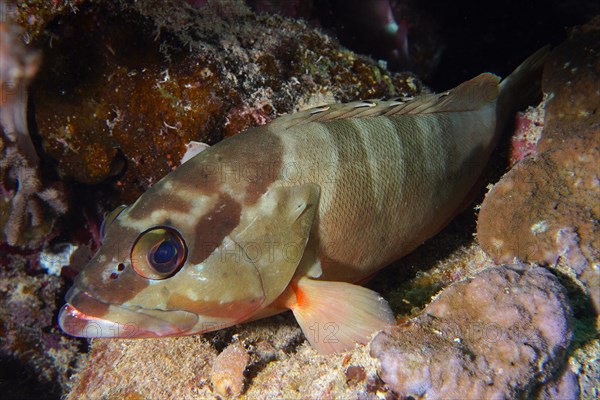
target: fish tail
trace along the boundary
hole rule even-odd
[[[512,121],[513,114],[529,105],[534,104],[541,99],[541,79],[543,66],[548,56],[550,47],[548,45],[536,51],[523,62],[508,76],[500,82],[500,91],[498,100],[497,119],[500,123],[499,128],[504,130],[506,123]]]

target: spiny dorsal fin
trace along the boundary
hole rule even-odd
[[[447,92],[436,94],[428,94],[409,99],[377,100],[370,100],[322,106],[280,117],[271,122],[271,126],[284,129],[311,122],[325,122],[342,119],[375,117],[383,115],[388,116],[407,114],[424,114],[446,112],[458,112],[475,110],[490,102],[496,101],[500,78],[490,73],[484,73],[466,82]]]
[[[389,116],[403,114],[424,114],[444,112],[459,112],[476,110],[485,105],[496,100],[499,92],[499,86],[500,78],[494,74],[488,73],[484,73],[468,81],[464,82],[450,91],[438,94],[431,94],[420,96],[409,102],[396,105],[383,115]]]

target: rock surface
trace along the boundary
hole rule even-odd
[[[216,399],[240,394],[244,398],[254,399],[275,398],[297,399],[312,398],[374,398],[376,392],[386,393],[385,385],[377,378],[374,360],[370,357],[366,347],[361,347],[350,353],[325,356],[317,354],[304,339],[291,314],[239,326],[212,334],[154,340],[94,340],[88,363],[72,378],[72,389],[66,399],[73,400],[82,398],[131,399],[161,398],[166,399]],[[348,379],[344,371],[351,366],[363,368],[366,376],[355,379]],[[244,380],[249,383],[241,390],[240,385]],[[229,376],[220,374],[225,370],[232,372]],[[250,360],[245,370],[240,369],[246,362]]]
[[[63,177],[90,184],[118,180],[117,188],[122,202],[131,203],[151,185],[179,164],[187,143],[194,140],[211,144],[251,127],[265,124],[275,117],[307,105],[320,105],[327,102],[416,94],[421,85],[408,74],[391,74],[372,60],[351,53],[329,37],[303,23],[274,16],[259,16],[251,12],[243,1],[208,2],[198,9],[176,0],[164,1],[85,3],[78,12],[58,17],[37,40],[44,51],[45,60],[32,89],[36,110],[36,120],[45,150],[58,164],[58,171]]]
[[[537,383],[550,380],[562,362],[572,336],[570,309],[564,288],[551,273],[542,268],[523,265],[511,265],[486,270],[467,280],[453,285],[445,290],[425,308],[420,316],[403,325],[379,333],[371,343],[371,355],[378,359],[381,379],[401,396],[424,397],[431,399],[460,398],[511,398],[526,397]]]
[[[537,144],[537,154],[525,158],[504,176],[488,193],[481,207],[478,222],[477,232],[482,248],[498,262],[511,262],[515,258],[525,262],[537,262],[549,265],[558,265],[559,269],[581,284],[595,306],[596,312],[600,312],[600,219],[600,107],[600,56],[597,45],[600,41],[600,24],[599,19],[574,32],[572,38],[553,50],[544,70],[543,89],[547,96],[543,133]]]

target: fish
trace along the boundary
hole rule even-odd
[[[369,341],[373,333],[396,323],[395,315],[381,295],[360,285],[381,269],[404,256],[440,231],[454,216],[466,207],[479,189],[489,159],[516,106],[532,94],[548,49],[537,51],[504,80],[491,73],[482,74],[446,92],[403,99],[361,101],[323,106],[276,118],[268,124],[232,136],[204,150],[158,181],[131,205],[117,208],[105,218],[102,246],[76,278],[58,318],[61,329],[71,336],[93,338],[152,338],[206,333],[291,310],[310,344],[322,354],[342,352]]]

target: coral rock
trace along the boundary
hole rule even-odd
[[[214,360],[211,375],[211,379],[215,392],[222,396],[239,396],[243,390],[244,384],[244,372],[249,362],[250,358],[246,350],[241,343],[235,342],[224,349]]]
[[[584,30],[553,51],[544,69],[543,88],[547,95],[543,133],[537,145],[538,154],[524,159],[505,175],[488,193],[481,207],[478,221],[477,234],[482,247],[496,262],[510,262],[515,258],[525,262],[536,262],[551,265],[559,264],[559,268],[582,286],[595,306],[596,312],[600,311],[600,224],[600,184],[600,83],[596,78],[600,72],[600,56],[594,49],[600,38],[600,30]]]
[[[333,96],[335,101],[395,96],[420,92],[420,83],[406,74],[391,74],[371,60],[353,54],[328,37],[300,22],[272,16],[257,16],[239,0],[226,2],[210,1],[197,10],[179,1],[116,2],[109,4],[86,4],[76,13],[60,16],[38,39],[44,52],[44,62],[32,87],[38,129],[46,152],[57,161],[59,175],[92,185],[111,179],[120,193],[122,202],[131,202],[178,163],[185,151],[185,145],[193,140],[211,144],[253,126],[265,124],[279,114],[296,110],[299,104],[314,96]],[[125,168],[118,168],[119,158],[123,161]]]
[[[600,55],[597,50],[600,42],[600,15],[587,25],[575,30],[572,38],[555,48],[545,66],[543,76],[542,85],[544,92],[550,95],[546,107],[546,115],[543,134],[539,144],[539,151],[544,151],[561,146],[563,140],[573,137],[595,137],[597,143],[599,135],[589,131],[600,124],[600,83],[597,78],[600,71]]]
[[[600,229],[597,222],[600,216],[600,189],[598,185],[598,161],[600,157],[600,145],[594,140],[573,139],[564,143],[560,149],[544,152],[538,156],[526,159],[506,174],[503,178],[488,194],[481,208],[478,223],[478,237],[484,250],[498,262],[511,262],[515,257],[526,262],[540,262],[553,265],[560,260],[566,263],[572,275],[586,284],[590,295],[600,311],[599,279],[598,272],[594,272],[593,264],[598,264],[600,247],[598,240]]]
[[[380,361],[379,373],[382,379],[396,392],[403,396],[438,398],[514,398],[527,395],[540,383],[551,379],[564,358],[565,352],[571,341],[570,310],[563,288],[554,276],[545,269],[523,265],[509,265],[484,271],[471,278],[453,285],[441,293],[419,316],[405,324],[379,333],[371,342],[371,355]]]
[[[549,400],[553,399],[570,400],[575,400],[579,399],[580,391],[579,384],[576,376],[570,369],[566,369],[556,380],[543,387],[538,397],[539,400]]]
[[[180,337],[157,340],[94,340],[90,355],[84,368],[73,378],[71,390],[66,399],[97,399],[101,398],[114,399],[130,398],[177,399],[207,398],[212,396],[207,384],[208,380],[207,366],[214,353],[207,342],[197,337]]]

